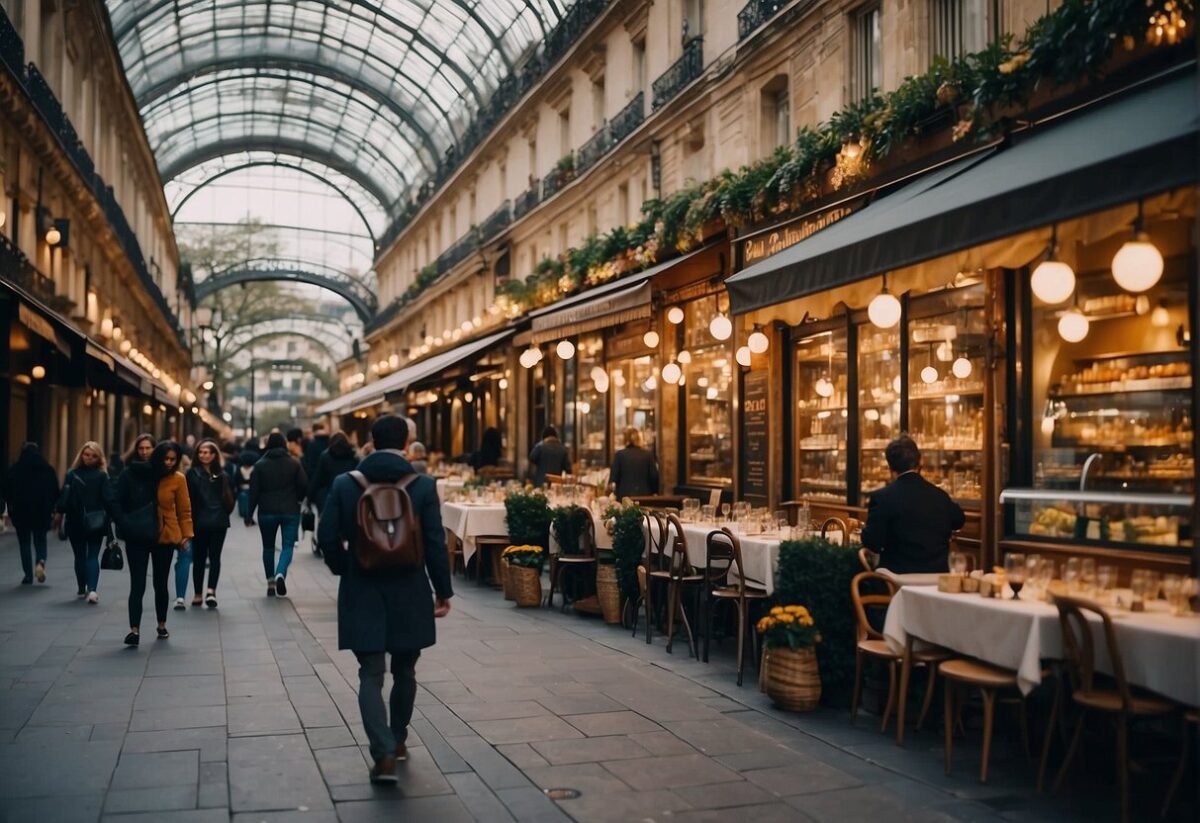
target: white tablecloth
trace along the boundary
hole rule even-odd
[[[505,519],[506,510],[503,503],[487,503],[483,504],[463,503],[442,503],[441,510],[443,526],[450,531],[461,541],[463,548],[464,564],[470,561],[476,550],[475,537],[482,536],[507,535]]]
[[[440,477],[436,479],[436,487],[439,499],[444,502],[449,495],[462,489],[464,484],[463,478],[459,477]]]
[[[743,569],[748,585],[766,590],[768,594],[773,594],[775,588],[774,577],[778,562],[781,539],[767,535],[739,535],[742,552]],[[718,529],[710,524],[682,523],[686,543],[689,562],[694,567],[703,568],[707,562],[706,551],[707,534]]]
[[[975,594],[945,594],[932,587],[907,586],[898,591],[889,606],[883,633],[891,648],[902,653],[910,636],[1016,671],[1021,692],[1028,693],[1041,682],[1041,660],[1062,658],[1061,631],[1056,608],[1041,602],[987,599]],[[1174,617],[1160,610],[1164,604],[1151,604],[1157,610],[1140,613],[1115,612],[1113,620],[1128,682],[1192,706],[1200,706],[1200,616]],[[1093,623],[1098,670],[1111,672],[1102,626],[1097,619]]]

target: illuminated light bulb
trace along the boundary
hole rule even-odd
[[[644,333],[643,342],[647,348],[657,348],[660,342],[660,335],[654,330],[652,329]]]
[[[647,391],[654,391],[657,387],[657,379],[652,375],[645,380],[643,384],[643,388]]]
[[[101,320],[100,328],[100,332],[102,336],[109,338],[113,337],[113,322],[110,317],[106,317]]]
[[[569,360],[575,356],[575,345],[569,340],[561,340],[556,347],[556,352],[559,358],[563,360]]]
[[[738,364],[744,367],[750,367],[752,359],[752,354],[750,348],[747,346],[740,346],[735,353],[735,359]]]
[[[433,345],[435,338],[431,335],[425,335],[423,342],[425,345]]]
[[[393,352],[388,358],[388,366],[393,369],[398,368],[399,364],[399,355]]]
[[[582,401],[576,404],[576,408],[580,414],[586,415],[590,413],[591,409],[590,403],[586,401]]]
[[[733,329],[732,323],[726,315],[719,313],[711,319],[709,326],[709,330],[714,339],[721,341],[727,340],[732,335]]]
[[[56,226],[51,226],[47,231],[45,237],[46,243],[51,246],[57,246],[61,240],[61,234],[59,230]]]
[[[680,364],[686,365],[692,362],[692,357],[689,351],[685,349],[679,352],[676,359]]]
[[[625,398],[622,402],[623,407],[627,409],[632,407],[632,398]]]
[[[149,415],[153,414],[153,407],[149,404],[144,404],[142,411],[144,415]]]
[[[474,399],[473,393],[468,391],[464,394],[463,399],[465,403],[472,403]]]
[[[892,385],[893,391],[896,393],[900,393],[901,389],[901,379],[899,375],[893,378]]]
[[[1164,266],[1163,257],[1143,230],[1136,234],[1134,239],[1126,242],[1118,251],[1112,261],[1112,272],[1114,279],[1121,288],[1127,291],[1136,293],[1145,291],[1155,285],[1161,277]]]
[[[819,378],[814,387],[817,394],[822,397],[826,398],[830,397],[834,394],[835,388],[834,384],[825,377]]]
[[[482,326],[482,319],[480,315],[477,315],[472,318],[471,323],[472,321],[473,326],[478,327]]]
[[[939,378],[939,374],[936,368],[931,365],[928,365],[922,369],[920,375],[923,382],[927,384],[931,384],[937,382]]]
[[[509,383],[507,378],[501,378],[497,383],[499,390],[507,390]]]
[[[193,415],[195,415],[199,414],[199,410],[197,406],[191,406],[190,410]]]
[[[460,327],[462,332],[465,333],[469,332],[473,329],[474,325],[474,320],[467,320],[462,323]]]
[[[677,306],[672,306],[668,311],[666,317],[669,322],[674,325],[678,325],[682,323],[685,317],[683,309]]]
[[[966,379],[971,375],[973,367],[971,362],[968,358],[961,356],[956,359],[952,365],[951,370],[954,376],[959,379]]]
[[[118,348],[121,354],[128,354],[133,346],[130,341],[126,339],[121,341]]]
[[[31,374],[32,379],[39,380],[44,378],[46,374],[46,370],[44,366],[40,365],[36,365],[32,367],[30,374]]]
[[[122,339],[124,333],[122,328],[114,323],[112,331],[112,338],[118,341]]]
[[[1044,435],[1053,435],[1055,428],[1056,422],[1054,417],[1043,417],[1041,424],[1041,430]]]
[[[1151,310],[1150,298],[1144,294],[1139,294],[1135,300],[1135,314],[1138,316],[1144,316]]]
[[[463,334],[460,328],[455,328],[451,333],[450,337],[452,341],[456,341],[460,340]]]
[[[880,418],[880,412],[876,409],[868,409],[864,411],[864,418],[869,421],[874,422],[878,421]]]
[[[706,392],[706,396],[708,400],[716,400],[718,397],[718,389],[715,387],[709,387]]]
[[[519,362],[522,367],[529,369],[533,367],[538,361],[537,354],[537,350],[533,348],[530,348],[523,351],[519,357]]]
[[[943,342],[937,346],[935,354],[938,361],[941,362],[949,362],[954,359],[953,350],[951,346],[947,342]]]
[[[187,404],[191,404],[195,403],[197,398],[196,394],[193,391],[189,390],[184,393],[184,399]]]
[[[158,368],[154,368],[152,371],[152,376],[156,379],[160,378],[161,376],[161,372]]]
[[[1170,315],[1166,306],[1160,302],[1152,311],[1150,317],[1151,324],[1156,327],[1161,328],[1167,327],[1170,322]]]
[[[226,423],[232,422],[233,416],[231,412],[225,412],[222,414],[222,418]]]
[[[868,306],[868,316],[872,324],[879,328],[886,329],[894,327],[899,321],[901,316],[901,305],[899,299],[888,291],[885,285],[881,292],[872,299]]]
[[[861,153],[861,145],[856,141],[850,140],[843,144],[841,152],[843,158],[852,160],[858,158]]]
[[[594,383],[600,382],[606,378],[606,373],[602,367],[598,366],[593,366],[588,374]]]
[[[769,347],[769,340],[766,334],[757,328],[748,336],[747,344],[751,352],[755,354],[761,354],[767,351]]]
[[[433,341],[433,346],[438,347],[442,346],[444,341],[443,337],[435,337]]]
[[[670,362],[663,367],[662,372],[662,376],[663,380],[672,385],[677,384],[682,376],[682,369],[676,362]]]
[[[131,347],[128,352],[130,359],[137,360],[139,356],[139,350],[135,347]]]
[[[1070,265],[1059,260],[1047,259],[1038,264],[1031,275],[1030,286],[1035,296],[1045,304],[1059,304],[1068,299],[1075,290],[1076,276]]]
[[[184,406],[181,405],[177,407],[177,411],[181,414],[183,414],[185,410]]]
[[[610,382],[607,374],[604,374],[601,379],[594,380],[594,387],[597,392],[602,394],[607,393],[610,387]]]
[[[1079,342],[1088,336],[1090,323],[1087,317],[1076,308],[1072,308],[1061,316],[1058,322],[1058,331],[1063,340],[1073,343]]]

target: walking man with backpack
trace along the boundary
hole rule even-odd
[[[336,477],[321,513],[317,536],[326,564],[340,579],[338,598],[338,649],[354,651],[359,663],[358,703],[374,763],[369,776],[373,783],[397,783],[396,763],[407,759],[406,738],[416,693],[415,665],[422,649],[435,645],[435,618],[448,615],[453,591],[438,498],[433,477],[416,474],[401,452],[410,436],[406,422],[396,415],[383,415],[374,422],[371,431],[374,449],[354,471]],[[387,658],[390,653],[393,685],[387,707],[382,697]]]

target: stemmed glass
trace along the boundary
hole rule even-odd
[[[1020,553],[1010,553],[1006,555],[1004,564],[1006,577],[1008,583],[1013,592],[1013,600],[1019,599],[1019,594],[1024,584],[1026,575],[1026,556]]]
[[[720,508],[722,516],[727,522],[730,522],[731,504],[727,502],[722,502]]]
[[[1112,603],[1113,594],[1117,584],[1117,570],[1115,566],[1107,565],[1103,565],[1099,567],[1097,575],[1097,599],[1103,604],[1108,604]]]

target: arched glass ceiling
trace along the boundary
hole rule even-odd
[[[282,151],[321,162],[369,188],[391,216],[399,210],[411,189],[433,173],[437,158],[461,137],[473,115],[529,49],[557,24],[570,0],[304,0],[292,2],[229,0],[108,0],[113,29],[131,87],[139,104],[164,178],[171,178],[204,161],[242,151]]]

